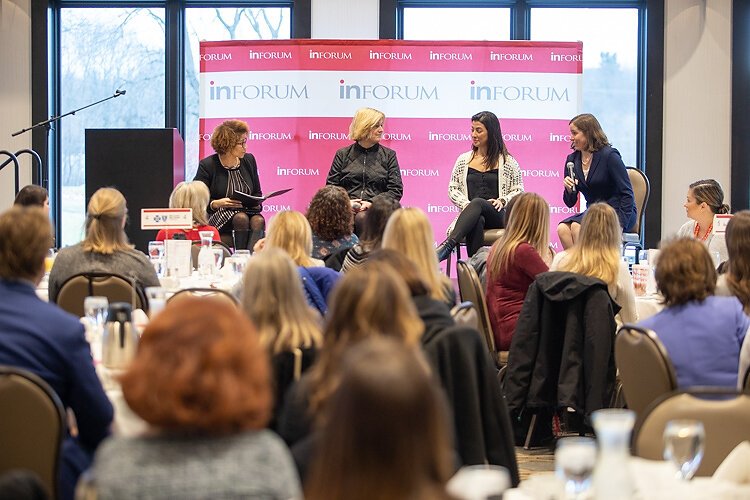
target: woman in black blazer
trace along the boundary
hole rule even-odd
[[[217,228],[223,239],[232,240],[235,249],[252,249],[256,241],[264,236],[265,221],[261,214],[262,206],[260,202],[249,206],[231,198],[236,190],[255,196],[262,196],[256,161],[253,155],[245,150],[249,131],[248,123],[238,120],[226,120],[214,129],[211,139],[211,145],[217,153],[201,160],[194,180],[200,180],[209,187],[210,199],[207,209],[209,216],[209,224]]]
[[[587,206],[597,202],[606,202],[616,211],[622,229],[627,230],[636,223],[636,209],[632,186],[625,166],[618,150],[612,147],[597,119],[591,114],[579,114],[569,122],[571,138],[571,148],[575,151],[567,156],[564,177],[564,185],[563,200],[568,207],[572,207],[577,203],[579,191],[585,197]],[[564,249],[571,247],[577,240],[584,211],[560,222],[557,228],[557,232]],[[569,167],[572,162],[572,173]]]

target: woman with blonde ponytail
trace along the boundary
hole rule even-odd
[[[571,248],[556,255],[550,267],[550,271],[567,271],[600,279],[606,283],[611,297],[622,308],[616,317],[620,324],[638,322],[638,317],[635,302],[635,293],[627,262],[622,261],[621,254],[622,232],[616,212],[611,206],[603,202],[590,205],[582,220],[578,240]]]
[[[123,229],[127,218],[127,210],[125,198],[119,191],[113,188],[101,188],[94,193],[89,201],[86,220],[86,236],[81,243],[61,249],[57,256],[49,277],[49,301],[56,301],[59,290],[63,283],[72,276],[85,272],[101,272],[118,274],[128,278],[134,278],[137,284],[143,287],[160,285],[156,272],[145,255],[131,246]]]

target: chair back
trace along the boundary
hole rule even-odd
[[[632,186],[635,200],[636,210],[636,223],[630,228],[626,228],[628,233],[635,233],[639,235],[639,240],[642,233],[642,224],[644,217],[644,211],[650,195],[650,183],[646,175],[643,171],[633,167],[627,167],[626,169]]]
[[[143,290],[138,284],[134,284],[127,278],[119,274],[98,272],[78,273],[66,280],[61,286],[56,299],[57,305],[66,311],[79,317],[84,316],[84,299],[89,296],[106,296],[110,302],[126,302],[131,304],[134,309],[138,308],[148,312],[148,303]]]
[[[750,395],[740,393],[736,391],[718,388],[692,388],[687,390],[671,393],[659,399],[651,405],[644,418],[640,427],[635,430],[634,451],[636,455],[646,459],[661,460],[663,456],[663,433],[667,422],[674,419],[694,419],[702,422],[705,430],[705,452],[696,476],[711,476],[727,455],[741,442],[750,439]]]
[[[653,331],[631,325],[625,325],[620,328],[615,340],[615,360],[625,398],[628,408],[636,412],[639,419],[643,416],[649,405],[658,398],[677,389],[677,380],[675,370],[663,345]]]
[[[232,304],[234,307],[238,306],[239,302],[232,294],[222,289],[206,288],[187,288],[177,292],[169,298],[167,302],[171,303],[175,301],[178,301],[187,297],[209,297],[222,300]]]
[[[469,301],[473,303],[477,310],[479,331],[483,336],[488,348],[494,359],[497,359],[497,354],[494,337],[486,304],[485,295],[481,285],[481,282],[475,270],[469,264],[462,260],[458,260],[456,264],[458,279],[459,290],[462,301]]]
[[[451,310],[451,315],[455,323],[460,326],[469,327],[479,331],[479,320],[477,312],[473,302],[469,301],[464,301],[454,306]]]
[[[53,389],[43,379],[23,369],[0,365],[0,407],[5,408],[0,417],[0,474],[13,469],[24,469],[32,471],[38,476],[50,498],[57,498],[57,482],[62,442],[65,432],[65,413],[62,404]]]

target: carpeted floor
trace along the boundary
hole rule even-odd
[[[516,447],[516,454],[519,470],[519,476],[522,481],[526,479],[531,475],[541,472],[547,472],[554,471],[554,447],[533,448],[527,451],[522,447]]]

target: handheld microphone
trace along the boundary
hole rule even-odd
[[[352,210],[354,210],[356,212],[360,210],[361,208],[361,203],[357,202],[355,202],[351,204]]]
[[[125,95],[126,94],[126,90],[122,90],[118,89],[115,92],[115,96]]]
[[[570,161],[566,163],[566,167],[569,173],[569,178],[570,176],[573,181],[573,185],[572,192],[576,191],[575,181],[574,164],[574,163]]]

